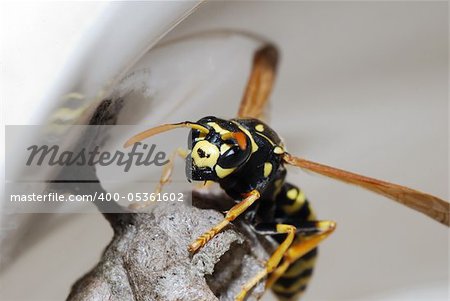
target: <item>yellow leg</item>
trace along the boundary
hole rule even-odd
[[[196,239],[194,243],[190,244],[188,248],[189,252],[193,253],[197,251],[202,247],[217,234],[232,221],[245,211],[260,197],[260,193],[256,190],[254,190],[247,194],[246,198],[239,203],[232,207],[227,213],[224,219],[218,224],[206,232]]]
[[[318,246],[318,244],[326,238],[335,230],[336,226],[335,222],[329,221],[319,221],[318,224],[318,230],[321,232],[310,237],[306,238],[302,241],[290,247],[285,254],[284,259],[281,265],[276,268],[270,276],[266,283],[266,288],[270,288],[286,271],[291,264],[304,255]]]
[[[236,301],[243,301],[248,292],[259,282],[265,277],[276,269],[284,255],[291,245],[294,239],[295,235],[296,227],[291,225],[281,224],[276,224],[276,233],[286,233],[288,234],[284,241],[281,243],[269,259],[266,264],[265,268],[246,283],[239,294],[236,298]]]
[[[175,156],[177,155],[184,159],[187,157],[188,153],[187,151],[181,148],[179,148],[173,152],[169,158],[169,162],[164,166],[163,171],[158,184],[157,185],[154,192],[156,194],[160,193],[165,185],[170,182],[172,173],[173,172]],[[142,209],[146,207],[150,204],[149,202],[143,203],[134,203],[129,206],[129,208],[134,209]]]
[[[186,158],[188,154],[186,150],[179,148],[173,152],[169,158],[169,162],[164,166],[162,176],[161,174],[160,180],[156,188],[155,187],[155,192],[156,194],[161,192],[164,185],[166,185],[170,181],[174,166],[175,155],[176,156],[177,155],[184,159]]]

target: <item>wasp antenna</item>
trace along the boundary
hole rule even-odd
[[[130,146],[137,142],[139,142],[154,135],[178,128],[189,128],[198,130],[203,133],[208,134],[209,130],[205,127],[199,124],[186,121],[186,122],[177,123],[173,124],[166,124],[155,127],[144,131],[135,135],[125,142],[124,146],[125,148]]]

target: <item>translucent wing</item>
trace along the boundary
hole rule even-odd
[[[117,125],[114,132],[102,148],[113,153],[122,147],[123,143],[128,140],[127,146],[146,138],[145,143],[157,145],[157,150],[169,154],[178,148],[187,146],[188,130],[171,131],[166,134],[148,138],[163,131],[168,131],[178,126],[172,125],[158,125],[187,120],[195,121],[205,116],[211,115],[226,118],[234,117],[252,66],[252,59],[258,50],[267,45],[267,41],[259,37],[240,32],[222,30],[195,33],[187,35],[174,32],[153,48],[123,74],[120,80],[108,94],[108,99],[120,99],[124,105],[118,115]],[[151,183],[160,181],[161,168],[138,167],[120,177],[120,183],[114,182],[112,166],[97,166],[97,174],[106,191],[125,192],[130,190],[130,183]],[[182,161],[177,161],[172,178],[172,184],[187,185],[185,174]],[[152,184],[147,184],[148,190],[152,191]],[[134,125],[128,127],[123,125]]]
[[[251,72],[241,104],[238,113],[238,117],[245,118],[253,118],[262,119],[264,116],[264,111],[267,105],[268,99],[272,89],[275,77],[278,59],[278,50],[272,45],[269,44],[264,46],[255,53]]]
[[[445,225],[450,226],[449,216],[450,212],[450,203],[436,197],[407,187],[371,178],[318,163],[293,156],[289,154],[285,154],[283,158],[286,163],[341,181],[359,186],[379,194],[383,195],[408,207],[416,211],[420,212]]]

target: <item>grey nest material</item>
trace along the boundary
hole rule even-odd
[[[222,211],[231,207],[230,201],[223,195],[216,195],[212,197],[220,205],[212,209],[201,209],[180,203],[159,203],[148,207],[146,213],[123,213],[113,218],[107,217],[115,231],[114,237],[104,252],[97,266],[73,285],[68,300],[174,300],[233,300],[247,281],[261,270],[269,256],[271,246],[263,238],[255,236],[244,223],[238,221],[219,234],[195,255],[190,254],[186,247],[200,235],[223,219]],[[264,292],[264,281],[255,287],[246,300],[258,300]],[[205,195],[197,194],[193,199],[196,206],[211,205]],[[225,209],[219,207],[227,204]]]

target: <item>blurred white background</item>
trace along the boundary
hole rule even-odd
[[[382,2],[216,2],[204,4],[171,32],[167,39],[204,30],[228,28],[250,31],[265,36],[279,46],[282,57],[271,109],[271,124],[284,138],[290,152],[321,162],[419,189],[448,200],[448,2]],[[293,169],[288,180],[299,185],[307,192],[320,218],[338,221],[338,231],[323,244],[314,278],[303,300],[448,300],[449,268],[448,229],[423,216],[376,195]],[[52,92],[75,66],[88,69],[88,65],[80,59],[79,52],[89,50],[85,41],[92,39],[92,33],[115,34],[114,20],[106,18],[111,12],[120,15],[108,2],[73,2],[1,3],[0,11],[2,124],[27,124],[44,123],[45,117],[55,105]],[[0,274],[0,299],[5,300],[60,300],[66,297],[71,284],[95,264],[102,250],[110,240],[112,232],[101,215],[69,215],[40,229],[38,243],[31,245]],[[213,114],[232,117],[239,101],[236,97],[242,87],[231,81],[215,88],[219,92],[195,110],[200,116]],[[137,43],[137,33],[133,31],[122,38],[123,47],[132,49]],[[25,241],[35,235],[32,223],[28,232],[20,238]],[[15,235],[13,228],[2,229],[2,235]],[[200,87],[207,89],[214,82],[213,78]],[[147,11],[155,10],[154,3],[147,2]],[[111,5],[134,6],[138,3],[116,3]],[[181,111],[180,115],[187,119],[193,118]],[[104,47],[105,54],[114,50]],[[273,300],[269,293],[264,300]],[[189,53],[179,52],[189,58]]]

